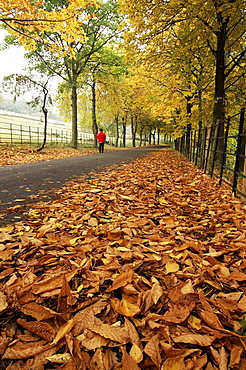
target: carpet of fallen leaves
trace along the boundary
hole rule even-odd
[[[86,154],[97,152],[99,150],[92,148],[74,149],[67,147],[68,148],[63,147],[59,148],[60,147],[46,147],[41,151],[38,152],[34,147],[26,145],[17,145],[15,146],[0,146],[0,166],[34,162],[46,160],[64,158],[72,156],[76,156]]]
[[[149,154],[129,164],[114,168],[94,177],[69,184],[60,189],[60,199],[53,202],[35,204],[29,212],[27,221],[0,228],[0,329],[0,369],[15,370],[42,370],[46,369],[81,370],[137,370],[142,369],[157,370],[220,370],[235,369],[246,370],[245,318],[246,306],[246,209],[239,200],[232,198],[228,190],[221,187],[184,158],[170,148]]]

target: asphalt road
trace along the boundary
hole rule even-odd
[[[55,194],[55,190],[71,180],[75,180],[84,175],[99,172],[113,166],[119,166],[125,163],[128,163],[153,151],[162,149],[165,146],[154,146],[150,147],[142,147],[130,149],[126,149],[100,153],[50,160],[32,163],[20,164],[0,167],[0,227],[7,223],[18,221],[24,218],[25,210],[31,206],[31,204],[37,201],[48,201],[56,198]]]

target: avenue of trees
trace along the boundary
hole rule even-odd
[[[136,146],[136,136],[140,136],[140,141],[147,137],[150,143],[158,134],[177,136],[194,128],[202,127],[224,119],[226,115],[237,113],[245,104],[246,21],[245,14],[245,0],[235,0],[182,1],[144,0],[138,1],[126,0],[90,1],[64,0],[22,1],[14,0],[1,2],[0,18],[9,35],[6,39],[7,43],[21,43],[27,50],[26,57],[30,64],[29,77],[33,80],[33,73],[38,73],[39,79],[37,86],[43,86],[54,77],[60,77],[56,100],[60,113],[66,120],[71,122],[72,132],[72,146],[77,148],[77,135],[78,125],[90,125],[95,135],[100,124],[115,137],[116,144],[126,145],[126,127],[130,126],[132,137],[132,145]],[[8,76],[5,80],[4,87],[10,89],[26,81],[26,86],[31,86],[26,77]]]

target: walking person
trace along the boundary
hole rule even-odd
[[[99,152],[102,153],[104,152],[104,144],[106,140],[106,135],[103,131],[103,129],[100,129],[100,130],[96,136],[97,140],[99,144]]]

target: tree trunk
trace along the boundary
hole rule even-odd
[[[77,88],[75,84],[72,87],[72,92],[71,96],[72,104],[72,139],[71,144],[73,148],[77,149],[78,133],[77,122],[78,124],[77,109]]]
[[[214,97],[213,118],[213,123],[216,124],[218,120],[223,120],[225,117],[224,107],[225,103],[225,46],[226,40],[227,26],[228,20],[224,20],[220,11],[217,17],[218,25],[219,23],[219,28],[216,34],[217,38],[216,59],[215,85]]]
[[[158,126],[157,131],[157,143],[159,146],[160,142],[160,129]]]
[[[46,108],[46,104],[48,92],[48,91],[45,86],[43,89],[44,94],[44,98],[43,103],[42,110],[44,114],[44,133],[43,144],[37,150],[37,151],[41,151],[44,147],[46,143],[47,136],[47,132],[48,118],[47,120],[48,114],[48,110]]]
[[[141,127],[140,130],[140,144],[139,142],[140,148],[142,146],[143,138],[143,127]]]
[[[123,127],[122,136],[122,141],[123,141],[122,143],[123,147],[126,147],[126,117],[122,117],[122,129]]]
[[[138,123],[138,119],[137,115],[131,114],[131,123],[132,139],[132,146],[135,147],[136,147],[136,135]]]
[[[186,155],[188,155],[189,157],[190,152],[190,148],[191,142],[190,144],[191,138],[191,131],[192,127],[190,123],[188,123],[186,127]],[[191,117],[192,107],[192,103],[190,102],[191,98],[192,97],[188,96],[186,97],[187,103],[186,110],[187,118],[189,119]]]
[[[96,117],[96,83],[93,76],[92,89],[92,129],[94,136],[94,147],[97,147],[97,141],[96,136],[98,132],[98,127]]]
[[[115,116],[116,132],[116,137],[115,146],[118,147],[119,143],[119,115],[117,115]]]
[[[216,54],[215,53],[216,59],[215,86],[214,96],[213,119],[213,125],[224,121],[225,117],[225,78],[226,80],[225,71],[225,49],[227,34],[228,18],[224,18],[221,12],[218,12],[217,19],[219,27],[217,32],[216,30],[217,41]],[[224,145],[224,140],[219,138],[217,148],[218,153],[222,153]],[[221,123],[219,132],[218,133],[218,138],[223,137],[224,133],[224,123]],[[216,155],[216,160],[221,160],[220,155]],[[215,142],[216,138],[212,141]]]
[[[148,140],[147,138],[147,134],[145,134],[144,143],[144,145],[145,147]]]
[[[151,144],[152,140],[151,142],[152,137],[152,133],[150,129],[149,136],[149,145],[151,145]]]
[[[153,143],[155,146],[156,142],[156,128],[155,128],[152,135],[153,135]]]

